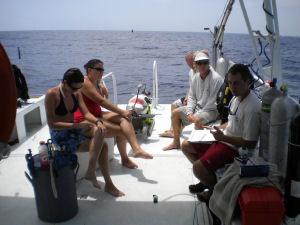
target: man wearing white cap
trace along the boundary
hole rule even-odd
[[[195,122],[195,129],[202,129],[202,126],[208,124],[208,123],[217,119],[218,114],[215,102],[216,100],[217,93],[221,86],[223,82],[223,78],[209,66],[209,58],[207,54],[201,52],[196,55],[194,59],[196,68],[199,73],[193,77],[187,102],[187,106],[183,106],[179,108],[172,113],[172,124],[174,131],[174,135],[173,142],[169,145],[163,148],[163,150],[180,149],[180,137],[181,131],[185,126]]]
[[[174,111],[175,110],[179,110],[177,109],[183,106],[186,106],[187,104],[188,97],[191,84],[193,78],[198,72],[195,67],[195,63],[194,60],[197,55],[200,51],[190,51],[186,53],[185,58],[186,63],[190,69],[189,74],[189,88],[187,89],[186,96],[178,99],[174,101],[171,105],[171,115]],[[170,129],[164,131],[164,132],[158,135],[161,137],[165,137],[174,138],[174,132],[173,127],[171,122],[171,126]],[[208,55],[209,54],[207,50],[201,50],[201,52],[203,52]]]

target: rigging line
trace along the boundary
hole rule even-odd
[[[268,15],[273,19],[274,19],[274,15],[268,11],[265,7],[264,3],[263,2],[263,8],[264,12]],[[268,33],[272,35],[273,34],[274,34],[268,27],[266,24],[266,29]]]
[[[221,13],[219,18],[215,26],[217,26],[217,25],[219,22],[222,16],[223,16],[228,4],[229,0],[227,0],[226,4],[225,5],[222,13]]]
[[[267,60],[267,63],[262,66],[264,67],[270,64],[271,61],[266,52],[266,48],[269,44],[269,41],[264,47],[264,54]]]
[[[267,31],[270,35],[275,34],[273,32],[269,30],[268,26],[266,24],[266,29]]]
[[[263,4],[263,9],[265,12],[266,13],[271,17],[272,17],[273,20],[274,16],[274,15],[268,11],[265,7],[264,2]]]

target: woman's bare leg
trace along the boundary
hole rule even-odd
[[[104,120],[104,124],[107,129],[107,132],[105,138],[107,138],[116,137],[117,145],[121,157],[122,163],[125,167],[133,169],[139,167],[132,161],[131,161],[127,154],[126,147],[127,142],[125,137],[122,132],[119,125],[112,123],[108,121]]]
[[[131,146],[133,151],[133,157],[151,159],[154,157],[152,155],[146,152],[139,146],[132,123],[123,117],[118,114],[111,112],[106,112],[104,113],[103,114],[103,119],[119,125],[122,133],[126,138]]]
[[[101,189],[101,187],[97,180],[95,173],[96,168],[96,164],[98,160],[104,141],[104,135],[102,134],[100,129],[99,129],[95,126],[94,126],[90,128],[82,131],[82,135],[83,135],[87,137],[91,139],[89,140],[85,140],[90,142],[89,145],[89,161],[88,168],[85,174],[85,179],[89,180],[92,182],[93,186],[99,189]],[[81,122],[85,124],[86,121]]]
[[[103,176],[106,184],[105,185],[105,191],[109,193],[114,196],[118,196],[117,197],[125,195],[124,193],[115,187],[111,179],[109,172],[108,153],[108,147],[107,143],[104,143],[100,154],[98,158],[98,163]]]

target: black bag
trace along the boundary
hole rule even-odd
[[[228,106],[233,96],[229,88],[228,80],[227,79],[228,75],[226,74],[224,81],[217,94],[217,100],[216,98],[217,105],[217,109],[219,113],[221,121],[222,124],[227,122],[228,120],[229,110]]]
[[[26,84],[26,80],[20,69],[15,65],[12,65],[13,70],[16,84],[17,94],[17,98],[20,98],[26,101],[28,99],[29,99],[27,83]]]

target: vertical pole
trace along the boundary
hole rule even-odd
[[[266,20],[266,27],[268,34],[268,39],[270,46],[271,65],[271,79],[272,81],[274,77],[277,77],[275,73],[277,72],[273,70],[275,65],[274,62],[274,31],[273,18],[274,17],[269,14],[265,12]],[[270,1],[268,0],[264,0],[264,8],[265,10],[273,15]]]
[[[158,102],[158,88],[157,73],[157,64],[156,60],[154,60],[153,65],[153,95],[152,106],[153,108],[157,108]]]
[[[239,0],[242,12],[247,26],[248,32],[252,45],[252,46],[258,67],[260,73],[264,75],[262,68],[262,65],[257,52],[256,45],[254,40],[254,36],[253,35],[252,30],[247,13],[243,0]]]
[[[272,5],[274,18],[275,36],[275,40],[274,53],[276,57],[275,56],[274,63],[274,74],[276,70],[276,72],[277,82],[279,86],[282,84],[282,73],[280,53],[280,49],[279,36],[280,36],[279,31],[279,27],[277,10],[276,1],[274,0],[272,0]]]

